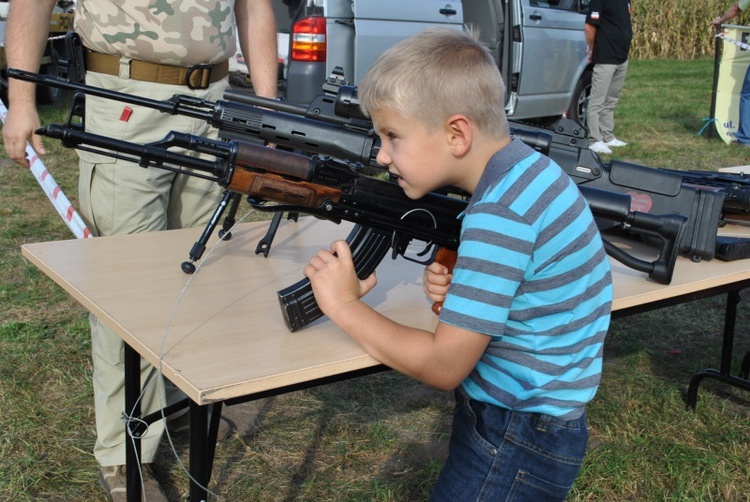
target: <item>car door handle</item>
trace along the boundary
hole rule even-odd
[[[439,13],[446,16],[455,15],[457,14],[457,11],[454,9],[447,7],[439,10]]]
[[[530,20],[537,21],[538,21],[542,20],[542,16],[539,14],[532,14],[529,16]]]

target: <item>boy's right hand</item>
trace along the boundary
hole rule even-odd
[[[443,303],[447,294],[448,288],[452,280],[452,273],[446,266],[435,261],[426,267],[423,274],[423,292],[434,302]]]

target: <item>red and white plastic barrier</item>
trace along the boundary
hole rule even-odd
[[[26,151],[30,164],[30,169],[41,187],[61,217],[73,233],[78,238],[88,238],[93,237],[91,232],[59,186],[29,143],[26,143]],[[0,99],[0,118],[4,124],[8,111],[4,103]]]
[[[724,32],[716,33],[716,37],[725,40],[725,41],[734,45],[744,50],[750,50],[750,44],[733,39],[726,36]]]

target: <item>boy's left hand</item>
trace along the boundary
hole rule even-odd
[[[329,250],[321,249],[316,255],[311,258],[309,263],[304,269],[304,274],[311,282],[315,298],[322,311],[329,316],[342,306],[353,301],[357,301],[371,290],[378,283],[374,272],[368,278],[361,280],[357,277],[350,248],[346,241],[340,240],[332,243]]]
[[[426,267],[423,273],[423,291],[432,301],[441,303],[445,301],[448,290],[453,277],[450,269],[444,265],[435,261]]]

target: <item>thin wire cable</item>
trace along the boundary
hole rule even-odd
[[[189,287],[202,268],[206,260],[214,251],[219,244],[226,241],[225,237],[231,235],[231,231],[240,223],[250,216],[256,210],[252,209],[243,216],[209,249],[207,254],[199,263],[195,271],[184,286],[172,310],[160,344],[159,361],[157,368],[157,375],[163,382],[162,364],[167,336],[182,301]],[[164,409],[167,405],[163,386],[157,386],[161,406],[160,411],[164,425],[164,429],[172,452],[179,466],[188,478],[210,494],[221,500],[222,497],[199,483],[191,474],[184,464],[177,451],[170,434]],[[133,409],[129,415],[124,415],[123,419],[126,423],[126,431],[131,441],[135,444],[135,438],[131,435],[130,422],[144,422],[138,417],[132,417]],[[158,379],[150,377],[142,387],[141,393],[135,403],[139,403],[149,385],[153,384]],[[142,480],[142,472],[139,458],[138,467],[141,474],[142,493],[145,492]],[[146,430],[140,437],[144,437],[148,430],[148,424],[145,424]]]

